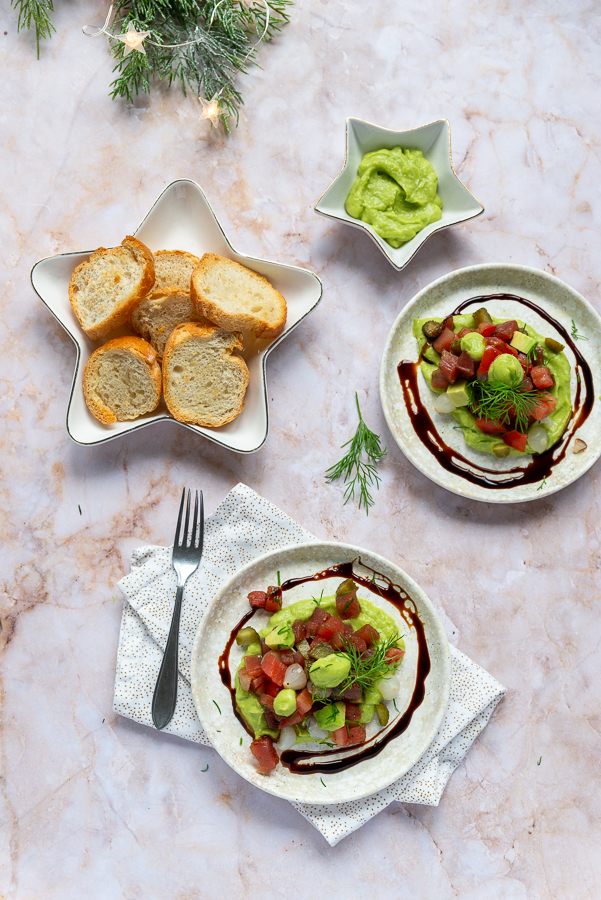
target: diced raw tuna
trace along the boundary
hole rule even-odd
[[[257,656],[249,655],[244,658],[246,671],[251,678],[255,678],[261,675],[263,671],[261,664],[261,658]]]
[[[364,742],[366,738],[365,728],[361,725],[357,724],[347,725],[333,732],[332,736],[334,741],[338,747],[344,747]]]
[[[292,628],[294,635],[296,645],[298,643],[306,637],[306,625],[304,621],[298,619],[293,622]]]
[[[301,723],[304,716],[300,714],[298,710],[290,716],[280,720],[280,727],[292,726]]]
[[[469,378],[474,376],[476,368],[475,360],[466,351],[462,351],[461,355],[457,359],[457,369],[459,373]]]
[[[477,418],[475,424],[484,434],[502,434],[506,430],[504,426],[497,422],[484,418]]]
[[[379,632],[370,624],[364,625],[353,634],[365,641],[368,646],[370,646],[378,641],[380,637]]]
[[[523,392],[528,392],[533,390],[534,386],[531,378],[527,376],[522,380],[520,387]]]
[[[345,720],[348,721],[357,722],[360,720],[362,712],[361,708],[356,704],[345,702]]]
[[[337,616],[331,616],[324,624],[320,626],[317,633],[317,637],[321,639],[325,642],[328,642],[335,633],[344,633],[344,625],[341,619]]]
[[[445,350],[441,355],[441,358],[439,362],[439,369],[445,376],[448,381],[452,384],[455,382],[458,374],[457,365],[457,357],[453,354]]]
[[[526,355],[518,351],[518,359],[522,367],[525,376],[527,376],[531,367],[529,363]]]
[[[450,383],[446,376],[444,374],[438,367],[433,371],[431,383],[433,389],[445,391]]]
[[[457,339],[460,339],[459,340],[469,333],[474,333],[475,330],[471,328],[465,327],[463,327],[457,334]]]
[[[293,656],[294,654],[294,662],[304,667],[306,661],[304,656],[300,652],[295,650]]]
[[[535,419],[540,421],[553,413],[556,407],[557,399],[547,394],[537,397],[537,404],[535,408],[531,413],[531,416]]]
[[[508,342],[512,339],[514,332],[518,330],[518,323],[514,320],[508,320],[496,326],[495,333],[497,336]]]
[[[357,633],[353,633],[349,638],[350,643],[354,645],[358,653],[363,653],[367,648],[367,642],[357,635]]]
[[[238,673],[238,679],[241,687],[243,691],[249,692],[251,688],[251,682],[252,680],[250,676],[244,669],[240,669]]]
[[[336,595],[336,607],[338,615],[341,619],[355,618],[360,615],[361,609],[360,604],[357,598],[356,590]]]
[[[271,710],[273,710],[274,704],[274,698],[270,694],[264,693],[258,695],[259,702],[262,706]]]
[[[272,681],[267,680],[264,685],[262,691],[270,696],[275,698],[279,692],[281,688],[281,686]]]
[[[313,699],[311,694],[306,687],[298,693],[296,698],[297,710],[303,717],[311,710],[313,703]]]
[[[251,751],[259,763],[258,773],[263,775],[268,774],[277,767],[279,760],[278,755],[273,745],[272,739],[268,736],[264,736],[253,741],[250,746]]]
[[[451,345],[457,338],[456,334],[452,331],[445,328],[441,334],[433,343],[433,347],[437,352],[442,354],[443,351],[448,351]]]
[[[268,678],[277,685],[281,687],[286,673],[287,666],[279,660],[271,650],[264,655],[261,665],[263,671]]]
[[[453,331],[454,329],[454,321],[453,316],[449,316],[444,320],[443,325],[443,329],[446,328],[449,330]]]
[[[531,375],[532,380],[536,388],[541,389],[551,388],[554,384],[554,380],[548,367],[544,366],[536,366],[532,368]]]
[[[267,678],[263,673],[261,675],[251,679],[251,687],[254,692],[258,694],[263,693],[264,686],[267,682]]]
[[[548,414],[550,415],[555,411],[557,404],[557,398],[550,395],[551,394],[545,393],[542,398],[548,406]]]
[[[295,662],[295,658],[294,651],[287,648],[279,651],[279,657],[281,662],[287,666],[291,665]]]
[[[346,747],[348,744],[348,740],[349,736],[346,725],[332,732],[332,737],[337,747]]]
[[[266,611],[273,613],[282,609],[282,591],[280,587],[274,586],[268,586],[265,607]]]
[[[527,435],[517,431],[511,431],[501,436],[502,440],[510,447],[521,452],[525,452],[527,441]]]
[[[264,608],[266,602],[267,596],[265,592],[261,591],[253,591],[248,594],[248,598],[251,607],[256,608]]]
[[[279,730],[281,726],[279,718],[269,706],[265,706],[263,712],[263,713],[267,727],[273,730]],[[268,698],[272,700],[274,698]]]
[[[495,347],[501,352],[506,352],[506,342],[501,339],[495,335],[493,335],[485,339],[485,343],[487,347]]]
[[[484,337],[488,337],[494,334],[496,327],[493,323],[483,322],[479,324],[477,331]]]
[[[391,648],[386,651],[385,655],[385,659],[390,662],[391,665],[398,665],[405,654],[405,651],[399,648]]]
[[[317,606],[313,612],[311,617],[307,623],[306,634],[307,639],[315,637],[319,628],[330,616],[329,612]]]
[[[329,642],[331,647],[335,650],[339,651],[348,652],[349,635],[345,633],[337,633],[332,636]]]
[[[341,692],[340,696],[343,700],[351,702],[360,702],[362,695],[361,687],[359,683],[355,683],[345,690]]]

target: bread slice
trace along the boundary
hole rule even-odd
[[[170,334],[177,325],[189,322],[196,322],[202,325],[210,324],[206,318],[198,313],[190,298],[189,290],[181,290],[177,288],[163,288],[156,291],[156,287],[136,308],[129,323],[133,330],[149,341],[159,358],[163,358],[165,345]]]
[[[233,420],[244,409],[244,398],[249,380],[249,373],[245,361],[235,353],[243,348],[241,334],[226,331],[215,326],[186,323],[175,328],[167,341],[163,361],[163,379],[165,400],[171,414],[179,421],[208,427],[217,427]]]
[[[276,338],[285,328],[287,311],[285,299],[263,276],[235,262],[212,253],[206,253],[191,276],[191,297],[199,312],[210,320],[223,328],[267,339]]]
[[[161,393],[161,369],[155,352],[149,343],[140,338],[131,336],[118,338],[109,341],[94,352],[89,359],[84,370],[83,386],[86,403],[92,415],[105,424],[136,419],[140,416],[155,409],[159,404]]]
[[[175,288],[189,292],[192,272],[200,264],[200,258],[188,252],[177,250],[161,250],[154,253],[155,271],[155,280],[154,291]]]
[[[127,321],[140,301],[154,285],[155,275],[153,255],[147,247],[134,237],[127,236],[119,247],[110,249],[100,248],[93,252],[88,260],[76,267],[69,282],[69,299],[84,332],[94,340],[102,337]]]

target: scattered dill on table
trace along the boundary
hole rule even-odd
[[[542,759],[542,755],[541,755],[537,763],[537,766],[540,766]]]
[[[202,772],[206,772],[209,768],[209,767],[208,763],[204,769],[201,769]]]
[[[344,504],[358,495],[358,503],[359,509],[364,508],[367,515],[374,501],[370,488],[379,488],[381,478],[377,472],[377,465],[386,455],[386,449],[382,447],[380,437],[371,431],[364,422],[359,405],[358,396],[355,391],[355,396],[359,422],[355,435],[341,446],[342,448],[349,447],[348,453],[338,462],[325,472],[326,482],[330,483],[340,478],[345,481]]]

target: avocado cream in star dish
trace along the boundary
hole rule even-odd
[[[467,444],[477,450],[503,457],[542,453],[557,443],[564,431],[572,411],[570,384],[571,369],[562,344],[552,338],[540,334],[528,324],[518,320],[505,320],[492,317],[484,307],[471,314],[456,315],[445,318],[415,319],[413,329],[420,351],[420,369],[429,387],[439,396],[435,405],[437,413],[452,414],[462,430]]]
[[[319,749],[352,747],[366,741],[366,726],[374,720],[379,728],[388,724],[390,714],[386,703],[395,699],[401,685],[395,675],[404,655],[404,642],[392,617],[369,601],[357,596],[357,585],[351,578],[339,583],[335,596],[300,600],[282,609],[282,590],[271,586],[265,591],[253,591],[248,595],[252,609],[273,612],[267,626],[257,631],[247,626],[238,631],[235,641],[246,649],[235,676],[235,698],[237,709],[254,737],[250,749],[258,762],[260,774],[269,774],[279,763],[279,754],[297,744],[311,743]]]

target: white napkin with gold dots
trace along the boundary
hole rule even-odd
[[[190,662],[193,643],[199,621],[223,582],[244,565],[265,552],[292,544],[314,540],[313,536],[276,507],[243,484],[238,484],[206,521],[202,565],[187,583],[180,627],[179,690],[175,715],[165,730],[186,739],[210,746],[196,713],[190,686]],[[362,800],[332,805],[291,804],[321,832],[332,847],[394,801],[437,806],[450,777],[488,721],[505,690],[493,677],[451,645],[452,678],[449,704],[441,729],[425,755],[407,774],[384,790]],[[152,728],[151,701],[170,624],[176,585],[175,576],[170,564],[170,548],[147,546],[134,550],[130,573],[118,583],[125,598],[118,650],[114,699],[115,712]]]

